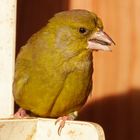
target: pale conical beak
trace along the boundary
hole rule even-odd
[[[111,44],[115,45],[115,42],[108,36],[110,35],[108,35],[104,32],[101,30],[100,31],[93,33],[90,37],[88,41],[88,48],[93,50],[97,50],[95,51],[100,50],[107,51],[111,51],[111,48],[109,46],[113,45]]]

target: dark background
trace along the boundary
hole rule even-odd
[[[50,0],[18,0],[17,13],[17,53],[22,45],[24,45],[31,35],[37,31],[43,26],[47,24],[48,20],[49,19],[56,13],[60,11],[67,10],[68,10],[69,1],[67,0],[54,0],[53,2]]]

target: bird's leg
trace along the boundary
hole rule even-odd
[[[15,118],[25,118],[30,116],[27,114],[25,109],[21,108],[18,109],[18,110],[14,115]]]
[[[74,112],[73,112],[67,115],[60,117],[56,120],[55,125],[59,122],[60,122],[58,130],[58,134],[60,137],[61,133],[61,132],[63,128],[65,125],[66,120],[73,120],[78,116],[78,112],[76,111]]]

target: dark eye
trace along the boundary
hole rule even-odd
[[[79,27],[79,31],[82,35],[83,34],[87,32],[87,29],[82,27],[80,29]]]

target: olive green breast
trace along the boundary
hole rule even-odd
[[[17,59],[15,77],[13,87],[13,91],[16,103],[22,107],[40,116],[45,117],[57,117],[80,109],[80,108],[85,102],[88,96],[91,89],[92,75],[92,56],[91,52],[84,50],[79,54],[74,57],[70,58],[66,60],[61,56],[57,57],[57,52],[52,52],[47,50],[47,54],[44,50],[38,52],[36,57],[31,53],[27,53],[34,50],[29,48],[26,51],[26,46],[19,55]],[[26,53],[26,57],[24,57],[25,55]]]

